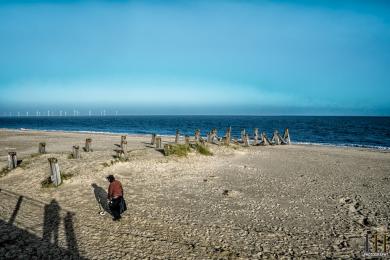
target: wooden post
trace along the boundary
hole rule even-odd
[[[254,128],[254,140],[253,144],[254,146],[258,145],[258,128]]]
[[[229,127],[228,129],[227,127],[225,138],[225,145],[229,146],[230,145],[231,137],[231,127]]]
[[[209,132],[207,132],[207,142],[210,143],[211,143],[211,133]]]
[[[45,149],[46,143],[45,142],[41,142],[40,144],[39,142],[39,147],[38,151],[40,154],[44,154],[45,153]]]
[[[284,133],[283,137],[286,142],[286,144],[290,144],[291,143],[289,133],[289,129],[287,128],[286,127]]]
[[[156,139],[156,134],[154,133],[152,134],[151,145],[155,145]]]
[[[249,137],[248,133],[245,133],[244,138],[244,146],[247,147],[249,146]]]
[[[195,133],[194,137],[196,142],[200,141],[200,131],[198,128],[195,132]]]
[[[121,148],[124,154],[128,153],[127,152],[127,141],[126,140],[122,140],[121,143]]]
[[[189,144],[190,142],[190,137],[187,135],[185,135],[185,144]]]
[[[211,132],[211,142],[215,144],[218,144],[217,131],[218,130],[214,128]]]
[[[156,149],[161,149],[162,147],[162,142],[161,137],[156,137],[155,139],[156,145]]]
[[[126,135],[122,135],[124,136],[121,136],[121,144],[124,140],[125,142],[127,137]]]
[[[73,158],[76,159],[80,159],[80,157],[79,146],[75,146],[77,145],[73,146],[72,155]]]
[[[281,144],[281,139],[280,141],[278,130],[275,130],[273,136],[271,140],[274,144],[279,145]]]
[[[265,132],[263,132],[261,136],[261,145],[267,146],[265,145],[270,145],[270,142],[267,137]]]
[[[91,138],[87,138],[85,144],[85,151],[88,152],[92,152],[92,140]]]
[[[245,135],[246,133],[245,129],[242,129],[241,132],[241,142],[244,142]]]
[[[164,144],[164,155],[166,156],[170,155],[169,150],[170,152],[170,147],[172,147],[168,144]]]
[[[179,141],[180,133],[178,129],[176,130],[175,141],[176,145]]]
[[[61,175],[60,176],[60,171],[57,159],[55,158],[49,158],[48,161],[49,161],[51,177],[51,180],[55,186],[59,186],[62,182]]]
[[[8,169],[11,170],[17,167],[17,153],[15,152],[9,152],[8,155]]]
[[[125,156],[125,152],[122,150],[116,150],[116,157],[119,158],[123,158]]]

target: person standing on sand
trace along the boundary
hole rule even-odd
[[[108,195],[107,197],[109,201],[109,207],[112,213],[114,222],[115,221],[117,221],[121,218],[121,214],[127,209],[125,201],[123,197],[123,190],[121,182],[120,181],[114,179],[116,178],[112,175],[108,175],[107,179],[110,183],[108,189]]]

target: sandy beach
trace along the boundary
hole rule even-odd
[[[122,135],[54,132],[0,130],[0,168],[7,167],[7,153],[15,150],[21,165],[0,178],[0,259],[82,258],[87,259],[143,258],[162,259],[217,259],[302,258],[350,257],[359,258],[363,257],[365,236],[369,231],[370,249],[375,245],[370,234],[378,234],[378,251],[383,251],[383,233],[389,235],[390,201],[390,153],[385,151],[351,148],[298,145],[242,147],[234,146],[227,147],[207,144],[214,156],[206,156],[192,151],[187,157],[165,156],[150,145],[151,136],[127,136],[129,154],[127,160],[118,160],[113,157]],[[120,222],[113,222],[108,212],[103,216],[99,215],[98,197],[104,202],[108,184],[104,177],[113,173],[123,184],[128,210],[124,214]],[[57,157],[61,172],[73,176],[57,188],[43,188],[40,183],[49,176],[48,158]],[[93,153],[81,151],[81,159],[70,159],[73,144],[83,147],[86,138],[92,138]],[[39,142],[46,142],[46,154],[37,154]],[[162,137],[163,142],[173,142],[174,137]],[[184,136],[179,142],[184,143]]]

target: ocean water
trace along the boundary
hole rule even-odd
[[[351,146],[381,149],[390,149],[390,117],[331,117],[309,116],[110,116],[44,117],[28,117],[0,117],[0,128],[17,129],[30,129],[56,131],[56,130],[136,134],[147,134],[156,133],[160,135],[174,135],[177,128],[183,134],[193,135],[196,129],[200,129],[203,136],[213,128],[217,128],[219,136],[224,136],[227,127],[232,126],[232,137],[239,137],[241,129],[245,128],[251,135],[255,127],[261,132],[265,131],[270,138],[276,128],[282,133],[287,126],[293,143],[306,143],[326,145]]]

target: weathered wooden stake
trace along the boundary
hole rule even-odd
[[[179,141],[180,133],[178,129],[176,130],[175,141],[176,145]]]
[[[187,135],[185,135],[185,144],[189,144],[190,142],[190,137]]]
[[[73,146],[72,155],[73,158],[76,159],[80,159],[80,157],[79,146],[75,146],[77,145]]]
[[[212,129],[211,134],[211,142],[215,144],[218,144],[217,129]]]
[[[17,153],[15,152],[8,152],[8,169],[11,170],[17,167]]]
[[[247,147],[249,146],[249,137],[248,133],[245,133],[244,138],[244,146]]]
[[[275,130],[273,134],[273,136],[271,140],[272,142],[273,143],[277,145],[280,145],[281,143],[281,139],[280,141],[278,130]]]
[[[124,154],[125,153],[126,155],[127,151],[127,141],[126,140],[122,140],[121,143],[121,148]]]
[[[284,132],[284,133],[283,137],[286,143],[286,144],[290,144],[291,143],[289,134],[289,130],[287,127]]]
[[[254,128],[254,140],[253,144],[254,146],[258,145],[258,128]]]
[[[268,138],[267,137],[265,132],[263,132],[261,136],[261,145],[265,145],[263,146],[269,145],[271,144]]]
[[[231,127],[227,128],[225,138],[224,142],[225,140],[225,145],[230,145],[231,139]]]
[[[57,159],[55,158],[50,158],[48,159],[50,167],[51,179],[52,183],[56,186],[58,186],[62,183],[61,174],[60,176],[60,171]]]
[[[210,143],[211,143],[211,133],[209,132],[207,132],[207,142]]]
[[[164,155],[166,156],[170,155],[170,151],[171,145],[169,144],[164,144]]]
[[[200,131],[198,128],[195,132],[195,133],[194,137],[196,142],[200,141]]]
[[[116,157],[119,158],[124,158],[125,156],[125,152],[122,150],[116,150]]]
[[[151,145],[154,145],[156,141],[156,134],[154,133],[152,134]]]
[[[46,152],[45,149],[46,143],[45,142],[41,142],[40,144],[39,142],[39,147],[38,151],[40,154],[44,154]]]
[[[242,129],[241,132],[241,142],[244,142],[245,134],[246,134],[246,130],[244,129]]]
[[[124,140],[125,142],[127,137],[126,135],[122,135],[124,136],[121,136],[121,144]]]
[[[156,149],[161,149],[162,147],[162,142],[161,137],[156,137],[155,141],[156,143]]]
[[[92,140],[91,138],[87,138],[85,144],[85,151],[88,152],[92,152]]]

